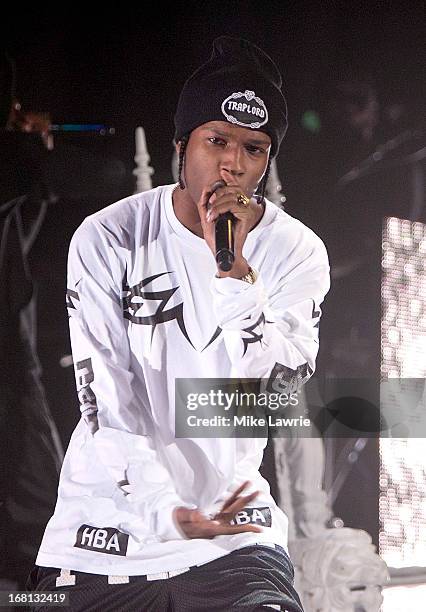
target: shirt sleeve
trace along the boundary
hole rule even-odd
[[[253,284],[233,278],[213,278],[211,286],[214,309],[218,324],[223,331],[226,348],[233,367],[233,377],[267,379],[269,388],[283,392],[295,392],[309,379],[315,369],[315,362],[319,346],[319,322],[321,314],[320,306],[330,286],[329,263],[324,243],[312,232],[305,227],[306,232],[289,251],[287,258],[278,252],[275,257],[265,261],[265,267]]]
[[[131,506],[132,510],[145,520],[154,534],[165,540],[185,538],[173,521],[174,507],[187,505],[178,496],[168,471],[162,464],[155,447],[155,438],[149,405],[141,390],[141,381],[136,378],[131,366],[131,354],[121,302],[121,287],[125,268],[119,257],[120,248],[114,235],[94,220],[85,220],[71,240],[68,261],[68,278],[67,301],[71,342],[77,388],[82,415],[93,438],[97,456]]]

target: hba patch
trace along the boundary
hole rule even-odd
[[[255,508],[247,507],[238,512],[230,523],[232,525],[254,524],[258,524],[265,527],[271,527],[271,512],[269,507],[265,507]]]
[[[117,555],[126,556],[127,550],[129,535],[121,532],[114,528],[99,528],[84,524],[79,527],[77,533],[77,537],[74,546],[82,549]]]

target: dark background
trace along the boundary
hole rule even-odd
[[[17,92],[24,109],[49,113],[53,123],[103,123],[116,129],[115,136],[80,134],[55,135],[51,180],[58,199],[51,207],[29,261],[39,289],[39,351],[44,370],[43,378],[49,402],[65,445],[79,416],[72,369],[59,367],[59,359],[70,351],[64,302],[67,251],[70,237],[85,216],[134,191],[134,128],[143,125],[154,170],[153,185],[172,182],[171,167],[174,110],[184,81],[210,55],[212,39],[223,34],[246,37],[271,55],[282,73],[289,110],[290,127],[277,161],[289,212],[305,221],[323,237],[331,254],[339,252],[341,217],[334,222],[326,192],[332,188],[340,153],[346,146],[344,130],[334,148],[326,129],[338,136],[341,125],[324,122],[318,133],[312,133],[301,125],[305,111],[326,112],[327,97],[332,81],[349,73],[367,74],[375,86],[384,124],[384,109],[396,103],[402,110],[400,125],[380,129],[371,148],[407,127],[417,129],[424,122],[424,5],[420,2],[380,2],[334,3],[229,1],[206,5],[196,2],[156,3],[131,9],[124,2],[90,9],[78,5],[14,9],[2,18],[2,39],[17,67]],[[350,236],[357,232],[358,203],[362,201],[363,227],[373,227],[371,234],[378,246],[377,223],[381,213],[406,215],[410,205],[410,172],[405,168],[374,175],[361,189],[357,183],[348,196]],[[350,514],[351,499],[348,506],[340,508],[348,525],[362,526],[362,501],[358,504],[356,517]],[[369,294],[369,304],[374,296],[376,311],[364,333],[375,336],[379,309],[375,287]],[[356,490],[366,486],[366,498],[375,493],[368,489],[368,470],[360,464]],[[326,337],[321,347],[320,365],[329,361],[330,342]],[[324,335],[336,323],[324,306]],[[336,282],[336,294],[350,295],[350,285]],[[363,282],[354,293],[366,294]],[[361,248],[355,238],[353,248]],[[330,297],[330,313],[335,312]]]

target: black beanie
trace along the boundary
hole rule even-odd
[[[184,85],[180,95],[174,120],[175,124],[175,141],[178,142],[182,137],[201,125],[213,120],[226,121],[236,125],[262,131],[271,137],[271,157],[276,155],[288,126],[286,100],[281,90],[282,79],[277,67],[271,58],[258,47],[246,40],[224,36],[214,39],[211,58],[194,72]]]

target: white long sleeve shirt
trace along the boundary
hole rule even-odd
[[[317,351],[320,306],[329,287],[329,266],[324,244],[310,229],[267,201],[263,217],[246,239],[242,255],[260,275],[254,284],[231,278],[215,278],[216,264],[206,242],[183,226],[174,214],[172,199],[173,185],[166,185],[120,201],[86,218],[72,239],[69,252],[67,301],[75,372],[82,416],[71,438],[62,469],[55,511],[47,526],[37,559],[38,565],[112,575],[144,575],[178,571],[213,560],[243,546],[265,542],[287,546],[287,520],[270,495],[269,484],[258,474],[266,438],[175,438],[175,378],[266,378],[283,372],[305,380],[314,372]],[[246,479],[261,493],[236,519],[262,526],[262,532],[218,536],[212,539],[187,539],[174,523],[172,513],[176,506],[196,507],[207,514],[216,512],[227,497]]]

